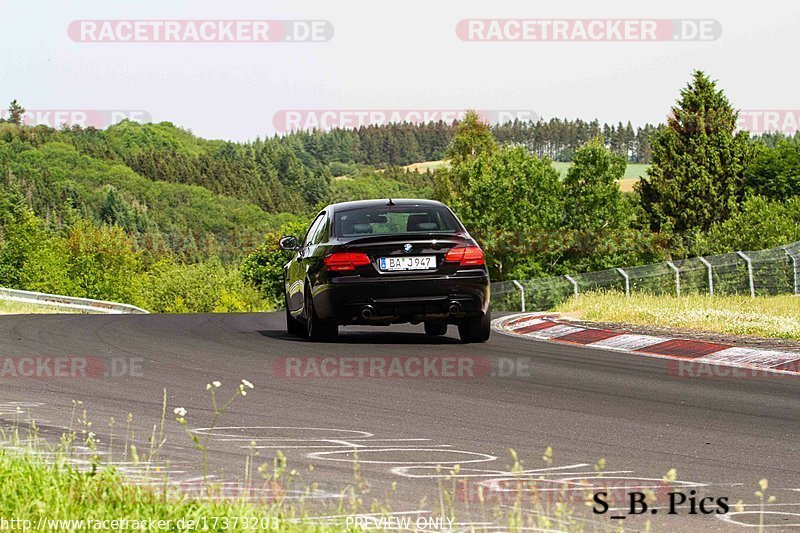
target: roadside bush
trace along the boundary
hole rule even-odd
[[[267,310],[271,308],[270,302],[264,300],[255,288],[244,281],[238,270],[226,268],[217,261],[187,265],[175,263],[171,260],[163,260],[153,265],[142,277],[141,285],[143,304],[150,312],[161,313],[224,312],[247,312]]]
[[[45,243],[48,237],[41,221],[24,204],[21,196],[0,189],[0,286],[16,288],[22,288],[21,272],[30,260],[35,251]]]
[[[775,247],[800,240],[800,197],[791,198],[784,202],[772,201],[760,196],[746,198],[736,214],[726,221],[714,224],[707,233],[696,233],[692,255],[720,254],[736,250],[757,250]]]
[[[748,192],[775,200],[783,200],[800,195],[800,138],[780,139],[774,148],[756,145],[755,156],[752,161],[745,170],[745,186]]]
[[[53,237],[40,244],[30,255],[20,272],[19,281],[19,286],[26,290],[55,294],[70,295],[75,293],[75,287],[68,270],[69,257],[65,239],[58,237]]]
[[[283,284],[283,265],[289,260],[289,255],[279,249],[278,243],[281,236],[296,236],[299,242],[303,238],[307,224],[303,222],[293,222],[284,225],[279,232],[272,232],[267,235],[261,245],[252,253],[245,258],[241,267],[241,274],[243,279],[259,289],[265,299],[276,307],[284,307]]]
[[[114,226],[96,226],[87,221],[80,221],[69,230],[66,239],[66,262],[65,266],[68,277],[71,281],[71,295],[75,296],[130,303],[136,304],[139,300],[137,282],[137,276],[140,270],[139,259],[134,249],[134,243],[121,228]]]

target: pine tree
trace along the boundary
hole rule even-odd
[[[23,118],[26,110],[18,103],[16,99],[10,103],[8,110],[9,114],[8,122],[18,125],[22,125]]]
[[[722,91],[702,71],[695,71],[692,80],[681,92],[681,97],[673,108],[666,128],[655,133],[651,140],[652,164],[648,171],[649,177],[639,183],[643,206],[651,215],[651,225],[655,230],[671,228],[680,235],[696,229],[706,230],[715,222],[725,220],[734,212],[741,197],[748,135],[744,131],[734,135],[738,115]]]

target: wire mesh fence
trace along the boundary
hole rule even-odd
[[[648,265],[613,269],[572,275],[526,280],[516,280],[492,283],[493,309],[503,311],[548,310],[572,296],[591,291],[604,290],[616,290],[629,295],[634,292],[644,292],[652,294],[684,295],[691,294],[762,296],[784,294],[799,294],[798,279],[800,272],[800,241],[782,247],[757,251],[737,252],[665,262]]]

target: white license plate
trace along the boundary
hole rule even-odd
[[[403,257],[380,257],[379,262],[380,270],[389,271],[423,270],[436,269],[436,256],[405,256]]]

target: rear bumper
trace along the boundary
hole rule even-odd
[[[428,321],[453,322],[463,318],[483,316],[488,310],[490,298],[490,286],[488,274],[481,270],[460,272],[456,275],[433,277],[413,276],[392,279],[343,276],[335,278],[314,288],[313,293],[315,310],[320,318],[334,320],[340,324],[381,324]],[[369,306],[371,317],[363,317],[363,312]],[[459,309],[453,313],[454,305]]]

